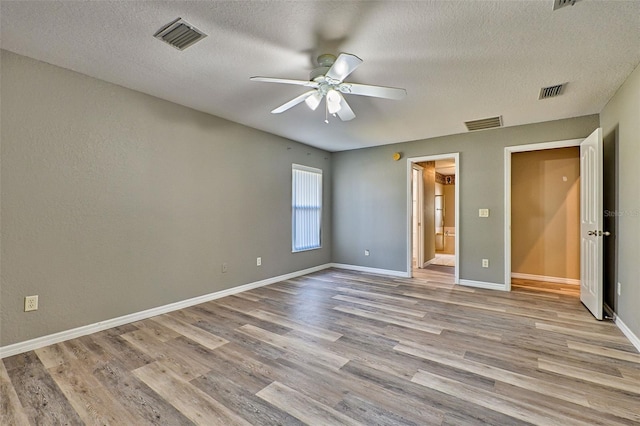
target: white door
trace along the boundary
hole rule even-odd
[[[602,131],[599,127],[587,138],[580,145],[581,207],[581,253],[580,300],[599,321],[603,318],[603,244],[602,240],[604,233],[602,228],[603,224],[603,188]]]

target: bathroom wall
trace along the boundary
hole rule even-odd
[[[455,230],[455,185],[452,184],[448,185],[443,185],[443,193],[445,197],[445,213],[444,224],[445,228],[449,228]]]
[[[455,226],[455,184],[445,184],[443,187],[443,191],[445,198],[445,210],[444,227],[445,234],[444,252],[450,254],[455,253],[455,235],[456,231]]]

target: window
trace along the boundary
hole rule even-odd
[[[320,248],[321,242],[322,184],[322,170],[295,164],[292,167],[292,251],[296,252]]]

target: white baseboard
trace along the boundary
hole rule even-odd
[[[556,277],[538,275],[519,273],[512,273],[510,277],[518,279],[523,279],[537,281],[541,281],[560,284],[580,285],[580,279],[575,279]]]
[[[614,321],[617,326],[630,341],[634,345],[636,349],[640,352],[640,338],[633,333],[620,318],[617,314]]]
[[[403,271],[390,270],[375,268],[346,264],[336,263],[332,263],[331,267],[342,269],[351,270],[370,273],[375,274],[393,276],[406,278],[411,276],[411,274],[407,272]]]
[[[482,288],[486,289],[503,291],[507,291],[505,284],[501,284],[488,282],[476,281],[472,280],[460,279],[459,285],[462,285],[472,287]]]
[[[315,272],[332,267],[332,264],[324,264],[318,266],[238,286],[208,294],[126,315],[44,336],[5,346],[0,348],[0,359],[37,349],[50,345],[122,325],[192,306],[253,289]]]

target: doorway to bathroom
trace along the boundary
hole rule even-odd
[[[454,159],[435,160],[435,192],[434,196],[435,234],[435,255],[429,265],[455,267],[455,254],[456,250],[455,239],[456,232],[455,221],[455,173],[456,165]]]
[[[422,277],[431,274],[438,279],[449,277],[457,284],[459,280],[459,232],[455,232],[459,229],[459,186],[458,153],[407,158],[407,198],[409,202],[407,207],[408,227],[407,269],[411,274]]]

